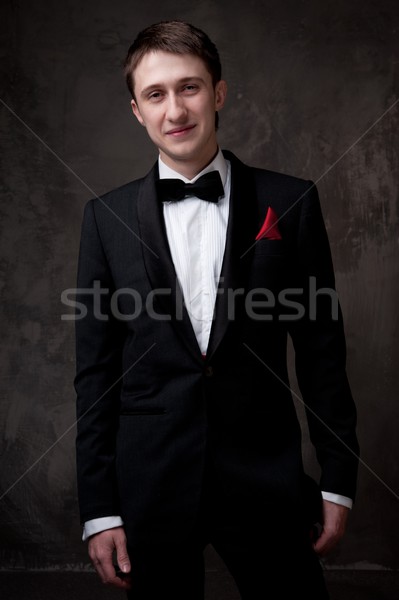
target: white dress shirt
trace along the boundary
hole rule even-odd
[[[215,170],[219,171],[225,192],[217,203],[205,201],[189,195],[183,201],[163,203],[163,212],[169,245],[179,284],[183,293],[184,300],[201,352],[205,355],[208,345],[225,246],[227,226],[229,215],[229,205],[231,181],[231,170],[229,161],[225,160],[220,149],[214,160],[191,180],[184,177],[169,167],[159,157],[159,175],[161,179],[180,178],[186,183],[193,183],[204,174]]]
[[[184,300],[201,352],[206,355],[212,322],[218,285],[224,253],[229,212],[229,206],[231,183],[231,171],[230,162],[226,160],[220,149],[214,160],[191,180],[186,178],[166,165],[159,156],[158,162],[160,179],[178,178],[187,183],[193,183],[202,175],[215,170],[219,171],[224,188],[224,196],[216,203],[209,202],[190,196],[181,201],[163,203],[163,211],[168,241],[179,284],[182,291]],[[111,516],[89,520],[84,525],[83,540],[94,534],[107,529],[122,526],[123,522],[120,516]],[[350,498],[322,491],[323,499],[352,508],[352,502]]]

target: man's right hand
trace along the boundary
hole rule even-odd
[[[129,557],[127,552],[126,537],[123,527],[118,527],[102,531],[90,537],[88,541],[88,550],[91,561],[99,576],[104,584],[111,585],[124,590],[129,590],[131,586],[129,573],[131,569]],[[116,553],[116,560],[121,572],[117,575],[113,563],[113,556],[114,550]]]

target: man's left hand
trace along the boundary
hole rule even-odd
[[[320,535],[313,546],[316,553],[320,556],[324,556],[330,552],[341,539],[345,532],[349,511],[350,509],[342,505],[325,500],[323,500],[323,523]]]

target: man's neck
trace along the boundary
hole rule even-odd
[[[210,158],[200,161],[196,162],[190,161],[174,161],[169,158],[162,153],[160,153],[161,160],[170,168],[187,179],[191,180],[210,164],[214,160],[220,150],[218,146],[215,151]]]

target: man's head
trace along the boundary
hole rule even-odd
[[[223,107],[226,95],[226,84],[221,78],[220,60],[215,46],[203,32],[191,25],[181,22],[171,21],[153,25],[140,33],[129,50],[125,69],[128,85],[133,97],[131,103],[133,112],[140,124],[146,127],[148,135],[157,147],[164,162],[190,179],[213,158],[217,150],[216,130],[217,122],[217,111]]]
[[[161,51],[179,55],[190,54],[199,57],[204,63],[211,76],[214,87],[221,78],[221,64],[217,48],[207,35],[201,30],[188,23],[181,21],[165,21],[152,25],[139,33],[129,49],[125,62],[125,75],[127,84],[132,97],[136,100],[134,86],[134,73],[139,63],[147,53]]]

